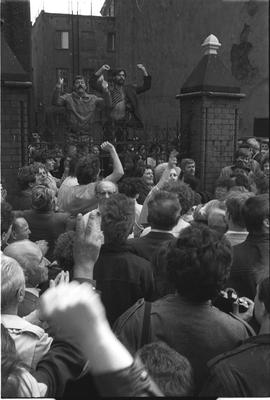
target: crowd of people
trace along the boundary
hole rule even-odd
[[[190,158],[180,159],[176,149],[172,149],[167,160],[154,145],[148,158],[145,153],[130,164],[129,157],[122,158],[113,144],[107,141],[98,146],[69,144],[61,158],[52,152],[33,151],[31,163],[19,169],[17,178],[19,190],[16,197],[10,197],[5,188],[1,188],[1,351],[2,378],[2,397],[28,397],[151,396],[260,396],[270,396],[270,292],[269,269],[269,151],[253,138],[238,145],[233,164],[223,167],[212,191],[205,191],[196,175],[196,161]],[[100,161],[100,155],[107,160],[105,167]]]

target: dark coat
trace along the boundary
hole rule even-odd
[[[210,370],[210,375],[200,395],[206,398],[213,397],[270,397],[270,366],[269,362],[270,358],[270,333],[249,338],[240,346],[234,350],[221,355],[215,358],[208,363]]]
[[[144,297],[147,301],[152,299],[154,284],[152,271],[150,263],[144,259],[130,252],[127,245],[105,245],[102,246],[99,257],[94,268],[93,277],[96,282],[96,289],[101,292],[101,298],[105,307],[108,320],[112,325],[116,319],[139,299]]]
[[[167,232],[154,232],[150,231],[147,235],[136,239],[128,239],[127,243],[135,254],[146,259],[146,260],[151,261],[153,256],[157,250],[159,250],[162,244],[170,240],[174,239],[174,237],[171,233]]]

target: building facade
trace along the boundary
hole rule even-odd
[[[116,63],[127,70],[129,81],[138,80],[136,63],[143,63],[152,75],[152,89],[142,99],[144,121],[154,133],[159,127],[174,126],[180,119],[179,105],[175,98],[190,73],[201,58],[201,45],[204,38],[211,34],[217,35],[222,45],[219,53],[224,64],[232,74],[242,91],[247,96],[240,102],[240,117],[239,136],[246,137],[255,135],[259,137],[268,135],[269,117],[269,71],[268,48],[268,8],[269,2],[265,0],[146,0],[106,0],[102,9],[102,15],[115,15],[115,30],[117,34]]]
[[[59,75],[64,78],[64,91],[71,92],[73,77],[79,74],[83,75],[87,78],[101,66],[106,63],[113,67],[115,66],[116,43],[115,22],[113,17],[106,18],[73,14],[55,14],[42,11],[36,20],[32,28],[32,41],[33,75],[35,94],[36,127],[39,132],[44,133],[46,138],[61,141],[63,137],[63,133],[64,125],[61,110],[51,106],[52,94]],[[45,128],[45,132],[41,131]]]
[[[8,201],[12,201],[13,196],[16,191],[16,179],[18,170],[23,164],[27,163],[27,151],[29,132],[31,132],[32,118],[31,108],[32,98],[32,75],[31,52],[31,33],[30,4],[30,0],[3,0],[1,3],[1,181],[8,193]]]

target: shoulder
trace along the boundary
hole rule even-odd
[[[2,314],[2,321],[5,326],[9,331],[9,332],[14,334],[17,335],[26,334],[35,338],[39,340],[43,338],[44,335],[46,335],[44,329],[36,325],[32,324],[23,318],[21,318],[17,316],[12,316],[12,318],[8,318],[11,316],[3,316]]]
[[[121,315],[118,319],[115,324],[114,330],[116,334],[120,333],[121,330],[125,328],[125,326],[130,324],[133,325],[136,320],[141,320],[142,317],[144,312],[145,304],[145,299],[141,298],[131,307]]]
[[[248,352],[249,352],[256,347],[257,347],[257,343],[254,341],[254,337],[249,339],[245,340],[242,344],[234,349],[217,356],[208,362],[208,366],[209,368],[213,368],[217,366],[221,366],[229,364],[232,361],[238,358],[240,359],[246,357]]]

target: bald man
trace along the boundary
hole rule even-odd
[[[22,317],[27,315],[37,308],[39,301],[39,291],[38,286],[43,282],[48,281],[48,275],[47,260],[43,256],[41,249],[38,245],[26,239],[26,240],[17,241],[7,246],[4,250],[4,254],[16,260],[22,268],[24,272],[26,282],[25,297],[22,303],[20,303],[19,308],[18,315]]]

